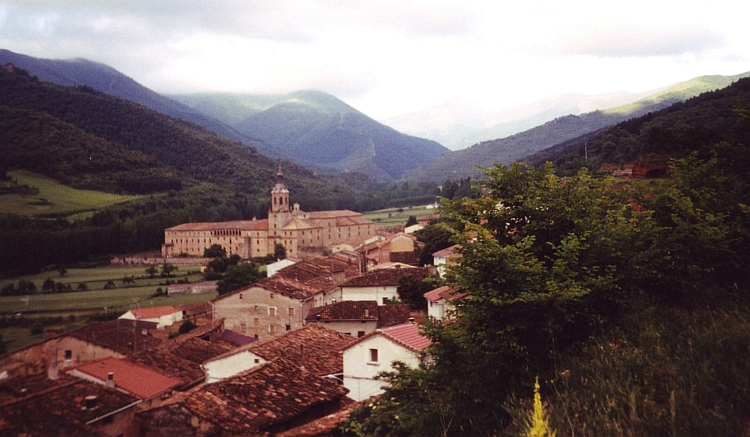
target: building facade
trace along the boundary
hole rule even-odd
[[[202,223],[187,223],[165,229],[165,241],[162,247],[162,256],[167,257],[176,257],[181,255],[202,256],[205,250],[215,244],[219,244],[226,250],[228,255],[236,254],[245,259],[273,254],[277,243],[283,245],[287,256],[297,257],[309,251],[318,251],[354,238],[367,238],[375,235],[375,222],[364,219],[361,213],[346,210],[303,212],[298,204],[289,205],[289,191],[285,185],[283,175],[279,167],[276,184],[271,192],[271,205],[269,210],[268,219]]]

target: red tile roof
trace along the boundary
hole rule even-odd
[[[162,306],[158,307],[144,308],[132,310],[128,311],[133,314],[137,319],[144,319],[157,318],[170,315],[179,312],[174,306]]]
[[[64,383],[55,385],[51,388],[3,405],[0,409],[0,434],[11,436],[46,437],[53,436],[98,436],[100,428],[86,423],[97,419],[101,420],[109,414],[129,406],[134,407],[139,400],[129,395],[95,383],[75,378]],[[85,408],[85,399],[90,396],[96,396],[95,408]]]
[[[334,413],[308,423],[277,434],[276,437],[327,437],[341,434],[339,428],[349,417],[352,412],[362,406],[361,402],[353,402]]]
[[[454,245],[449,247],[438,251],[433,253],[432,256],[435,257],[445,257],[458,256],[458,254],[454,251],[460,247],[460,245],[456,244]]]
[[[371,271],[361,276],[351,278],[344,282],[340,287],[353,287],[376,286],[397,286],[399,278],[404,275],[412,275],[419,281],[430,275],[430,271],[426,268],[395,268],[393,269],[383,269]]]
[[[117,326],[117,320],[105,322],[97,322],[69,331],[59,334],[59,337],[73,337],[117,352],[126,355],[143,350],[145,344],[146,348],[154,347],[160,344],[161,340],[151,336],[145,335],[138,331],[134,331],[132,327],[123,327]]]
[[[230,229],[235,230],[268,230],[268,222],[267,218],[262,220],[248,220],[238,221],[216,222],[192,223],[186,223],[173,227],[165,229],[165,231],[199,231],[222,230],[226,230]]]
[[[412,323],[406,323],[404,324],[378,329],[355,340],[348,348],[373,336],[380,335],[402,346],[415,352],[421,351],[431,344],[431,340],[427,337],[420,334],[420,329],[419,325]]]
[[[466,295],[465,293],[458,293],[456,288],[451,286],[446,285],[432,290],[424,294],[424,297],[428,300],[432,302],[437,302],[444,299],[450,301],[455,300]]]
[[[276,359],[229,379],[201,387],[194,391],[180,404],[197,417],[214,424],[228,435],[256,435],[275,426],[282,426],[320,406],[337,404],[348,391],[334,381],[316,376],[283,359]]]
[[[108,358],[78,366],[73,369],[102,381],[107,381],[108,373],[112,372],[116,386],[141,399],[149,399],[181,384],[180,379],[164,375],[149,368],[119,358]]]
[[[334,304],[312,308],[308,313],[304,320],[308,323],[313,323],[319,320],[324,321],[333,321],[366,320],[377,321],[377,327],[381,327],[404,323],[409,320],[410,312],[409,305],[403,304],[383,305],[379,306],[376,301],[342,301]]]

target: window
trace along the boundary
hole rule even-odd
[[[285,324],[286,331],[290,331],[291,329],[291,325],[287,324],[286,326]]]
[[[65,350],[65,359],[68,360],[72,359],[72,350]]]
[[[255,358],[254,361],[255,364],[259,364],[260,360],[257,358]]]
[[[259,318],[254,318],[254,326],[258,326],[259,324]]]
[[[269,307],[269,316],[276,316],[277,314],[276,310],[278,309],[275,307]]]
[[[357,333],[357,337],[361,337],[365,335],[365,331],[358,331]]]
[[[378,361],[378,349],[369,349],[370,353],[370,362],[377,363]]]
[[[295,314],[295,309],[294,307],[290,307],[288,308],[289,316],[294,316]]]
[[[269,331],[269,333],[274,334],[276,332],[275,327],[274,325],[269,325],[268,329]]]

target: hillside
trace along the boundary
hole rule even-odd
[[[316,91],[301,91],[282,96],[237,96],[222,94],[216,95],[174,96],[182,101],[232,124],[237,130],[250,137],[257,138],[281,150],[300,164],[328,171],[362,172],[380,181],[400,179],[409,171],[433,160],[448,150],[436,142],[402,134],[375,121],[331,95]],[[239,121],[240,115],[247,115]]]
[[[489,167],[495,162],[506,164],[523,159],[543,150],[629,119],[662,109],[701,93],[726,86],[741,77],[750,76],[750,71],[739,75],[731,76],[707,76],[696,78],[625,106],[602,111],[596,111],[576,116],[572,115],[561,117],[526,131],[504,138],[480,143],[466,149],[445,154],[433,162],[411,172],[407,175],[407,179],[424,180],[444,180],[448,178],[455,180],[467,177],[477,177],[482,173],[473,166]]]
[[[725,144],[736,144],[745,148],[746,154],[734,152],[732,156],[724,156],[727,168],[747,166],[750,153],[747,148],[750,143],[750,130],[747,123],[750,112],[750,78],[744,78],[723,89],[705,93],[656,112],[623,122],[595,134],[569,141],[529,157],[529,162],[538,165],[551,160],[560,174],[573,174],[583,166],[596,171],[603,164],[623,164],[659,156],[664,158],[681,158],[696,150],[704,160],[712,155],[725,152]]]
[[[0,65],[11,63],[29,72],[32,76],[36,76],[43,81],[66,86],[88,86],[98,91],[135,102],[166,115],[192,122],[204,127],[227,139],[240,141],[257,149],[267,155],[280,156],[279,151],[263,143],[247,137],[231,127],[186,105],[152,91],[111,67],[84,59],[74,59],[70,60],[37,58],[0,49]]]

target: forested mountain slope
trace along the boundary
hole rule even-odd
[[[198,124],[230,140],[239,141],[256,148],[262,153],[279,157],[280,152],[266,144],[247,137],[233,128],[186,105],[159,94],[141,85],[131,78],[109,66],[84,59],[65,60],[61,59],[41,59],[0,49],[0,65],[11,63],[27,71],[33,76],[37,76],[40,80],[66,86],[78,86],[85,85],[102,92],[138,103],[161,113]]]
[[[226,122],[234,122],[233,126],[245,135],[259,139],[279,149],[303,165],[330,171],[362,172],[380,181],[401,179],[408,171],[432,161],[448,150],[436,142],[402,134],[375,121],[331,95],[316,91],[299,91],[283,96],[238,96],[226,95],[174,96],[182,101],[215,116],[227,117]],[[238,114],[248,114],[237,122]]]
[[[629,163],[655,155],[670,158],[682,157],[696,150],[704,157],[722,147],[722,143],[750,145],[750,132],[746,123],[750,108],[750,78],[744,78],[724,89],[705,93],[681,103],[677,103],[665,109],[623,122],[590,136],[573,140],[531,156],[528,160],[535,165],[551,160],[561,174],[572,174],[584,166],[596,171],[603,164],[620,164]],[[735,161],[740,162],[749,158],[738,156]]]
[[[508,164],[514,161],[518,161],[543,150],[626,120],[659,110],[704,92],[721,88],[742,77],[749,76],[750,72],[733,76],[702,76],[680,84],[631,104],[603,111],[596,111],[576,116],[572,115],[561,117],[536,127],[509,137],[480,143],[466,149],[445,154],[433,162],[411,172],[407,175],[407,179],[443,181],[447,178],[455,180],[469,176],[476,177],[482,173],[474,166],[490,167],[494,162]]]

